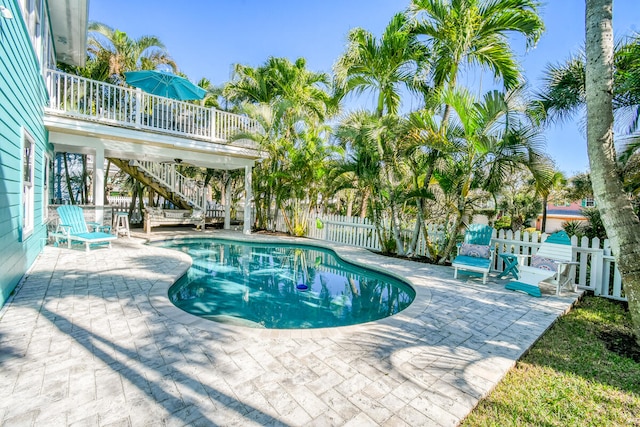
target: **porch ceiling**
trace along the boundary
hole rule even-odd
[[[84,66],[86,57],[88,14],[88,0],[59,0],[54,2],[48,1],[53,38],[56,54],[56,59],[61,62],[73,65]]]
[[[219,144],[124,128],[53,116],[45,115],[45,125],[49,131],[49,141],[53,144],[55,151],[88,154],[94,154],[96,149],[103,147],[105,152],[105,157],[163,162],[172,161],[179,159],[185,164],[201,167],[226,170],[238,169],[254,165],[255,161],[262,158],[256,149],[226,144]]]

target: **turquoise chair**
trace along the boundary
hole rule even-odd
[[[540,283],[547,282],[556,286],[556,295],[560,294],[562,288],[570,284],[571,279],[573,278],[571,272],[574,266],[580,264],[573,261],[573,250],[570,238],[565,231],[558,231],[550,236],[543,242],[535,255],[531,256],[530,265],[522,265],[525,255],[519,255],[522,264],[518,266],[518,278],[511,281],[504,287],[507,289],[526,293],[532,296],[541,297]],[[573,291],[575,291],[575,285],[573,285]]]
[[[73,241],[85,244],[85,249],[88,253],[91,244],[107,244],[111,249],[111,241],[118,237],[103,231],[110,231],[110,227],[101,225],[94,222],[86,222],[83,211],[80,207],[72,205],[65,205],[57,208],[59,219],[57,231],[53,235],[56,240],[55,244],[58,245],[60,240],[66,240],[69,249]],[[90,225],[93,231],[88,230]]]
[[[484,285],[486,283],[493,261],[494,248],[491,247],[491,240],[494,232],[493,228],[487,225],[477,224],[471,224],[465,233],[464,241],[458,248],[458,256],[453,260],[452,265],[454,269],[454,278],[457,279],[459,270],[463,270],[482,274]]]

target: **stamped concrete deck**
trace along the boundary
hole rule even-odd
[[[179,310],[167,301],[166,290],[190,266],[190,259],[183,253],[142,245],[143,239],[120,238],[111,249],[96,249],[89,252],[47,246],[11,300],[0,312],[0,419],[3,425],[82,426],[239,425],[452,426],[458,424],[497,383],[539,336],[576,301],[578,293],[555,297],[549,292],[539,299],[504,290],[504,282],[492,278],[486,286],[478,279],[454,280],[452,269],[386,258],[352,247],[332,246],[343,258],[379,268],[411,281],[417,292],[416,300],[407,310],[393,317],[363,325],[324,330],[272,331],[229,326],[198,319]],[[213,236],[242,236],[237,234],[206,231]],[[262,235],[250,239],[272,239]]]

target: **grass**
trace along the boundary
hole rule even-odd
[[[462,426],[640,426],[640,358],[625,357],[607,349],[613,347],[634,347],[632,342],[623,338],[631,332],[629,314],[621,304],[602,298],[587,296],[569,313],[556,322],[495,388],[463,422]]]

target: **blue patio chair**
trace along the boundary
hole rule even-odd
[[[458,270],[464,270],[482,274],[483,280],[483,284],[486,284],[489,272],[493,263],[493,257],[494,251],[490,244],[494,229],[488,225],[476,224],[471,224],[465,232],[464,241],[458,248],[458,254],[451,264],[454,269],[454,279],[458,277]]]
[[[523,292],[536,297],[541,297],[540,283],[544,282],[548,282],[556,286],[556,295],[559,295],[562,288],[568,284],[572,278],[571,272],[574,266],[580,264],[573,261],[573,251],[570,238],[565,231],[558,231],[550,236],[543,242],[535,255],[531,256],[531,261],[529,265],[518,265],[518,278],[511,281],[505,286],[506,289]],[[519,255],[522,264],[526,255]],[[573,285],[573,291],[575,291],[575,285]]]
[[[107,244],[111,249],[111,241],[118,237],[103,231],[110,231],[110,227],[93,222],[86,223],[84,216],[83,211],[80,207],[72,205],[65,205],[57,208],[59,218],[58,229],[53,235],[56,240],[56,247],[61,239],[66,240],[69,249],[73,241],[84,243],[86,251],[88,252],[91,244]],[[93,231],[88,230],[90,225]]]

